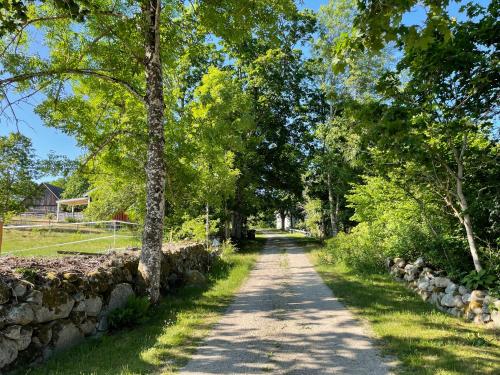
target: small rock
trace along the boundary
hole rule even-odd
[[[85,306],[85,311],[88,317],[89,316],[98,316],[101,311],[103,303],[101,298],[97,296],[93,296],[89,297],[84,300]]]
[[[188,286],[197,286],[204,285],[206,282],[206,277],[200,272],[196,270],[188,270],[186,273],[185,277],[186,283]]]
[[[135,294],[130,284],[126,283],[122,283],[116,285],[111,292],[108,303],[105,309],[105,314],[109,313],[109,312],[121,307],[125,306],[127,302],[130,297],[135,295]]]
[[[26,297],[26,302],[29,302],[33,304],[40,305],[42,304],[43,300],[43,295],[41,291],[37,290],[31,290]]]
[[[457,317],[462,317],[464,315],[463,310],[462,310],[459,308],[455,307],[450,310],[450,314],[451,314]]]
[[[482,319],[484,323],[488,323],[491,319],[491,315],[489,314],[482,314]]]
[[[452,282],[450,282],[446,288],[445,291],[446,294],[452,294],[456,292],[458,288],[457,285]]]
[[[33,329],[28,327],[22,327],[20,331],[20,337],[16,340],[15,341],[18,347],[18,351],[21,351],[26,349],[30,345],[32,337]]]
[[[399,268],[404,268],[406,264],[406,262],[401,258],[395,258],[394,261],[394,265]]]
[[[450,294],[445,294],[442,298],[440,302],[442,306],[451,307],[455,307],[456,305],[456,300],[454,295]],[[462,303],[461,298],[460,299],[460,303]]]
[[[88,319],[81,323],[78,327],[85,336],[89,336],[90,335],[95,334],[96,330],[96,320],[94,319]]]
[[[421,281],[423,282],[419,282],[417,286],[419,288],[417,289],[423,290],[427,290],[430,284],[428,281]]]
[[[18,355],[18,351],[16,342],[14,341],[0,336],[0,348],[3,350],[0,350],[0,369],[5,366],[11,363],[16,359]]]
[[[77,302],[73,308],[72,312],[85,312],[86,310],[86,305],[85,301],[80,301],[82,302]]]
[[[75,303],[75,301],[62,291],[58,291],[58,300],[56,301],[52,300],[50,305],[44,303],[40,306],[34,308],[35,316],[35,322],[40,323],[46,322],[59,319],[63,319],[68,317]]]
[[[71,322],[66,320],[56,322],[53,328],[53,340],[54,350],[57,351],[67,349],[74,346],[79,343],[83,340],[84,336],[77,326]]]
[[[14,295],[15,296],[19,298],[22,297],[26,294],[27,290],[27,288],[25,284],[20,282],[13,284],[12,290]]]
[[[471,299],[471,294],[469,293],[467,293],[462,296],[462,300],[464,304],[468,304],[469,303]]]
[[[465,287],[461,285],[460,287],[459,285],[458,292],[462,295],[464,295],[469,293],[468,289]]]
[[[432,281],[432,282],[436,287],[441,288],[446,288],[451,282],[451,280],[445,277],[435,277]]]
[[[424,259],[421,257],[419,257],[414,263],[415,266],[418,267],[423,267],[425,263]]]
[[[85,299],[85,295],[81,292],[78,292],[74,294],[73,293],[72,297],[75,301],[76,302],[80,302],[84,300]]]
[[[486,296],[486,294],[484,291],[480,290],[475,290],[471,292],[471,302],[477,301],[481,301],[481,305],[484,300]]]
[[[9,301],[11,294],[11,288],[4,282],[0,279],[0,305],[3,304],[7,303]]]
[[[18,324],[22,325],[26,325],[30,323],[34,320],[34,313],[30,305],[26,303],[22,303],[14,306],[7,310],[6,319],[6,323],[14,325]]]
[[[16,340],[20,339],[21,326],[19,325],[14,325],[8,327],[2,331],[0,333],[1,334],[7,338],[12,340]]]

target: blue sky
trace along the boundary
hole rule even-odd
[[[58,154],[67,156],[71,158],[75,158],[84,153],[84,150],[78,146],[74,138],[66,135],[60,131],[52,128],[45,127],[42,121],[34,112],[34,107],[41,101],[42,97],[39,96],[32,98],[29,104],[23,104],[17,107],[17,115],[20,121],[19,130],[24,134],[32,139],[33,145],[38,156],[42,158],[52,151]],[[326,4],[329,0],[304,0],[299,3],[300,8],[309,8],[317,11],[321,5]],[[414,11],[405,16],[404,21],[411,24],[418,23],[423,19],[424,13],[421,8]],[[0,118],[0,135],[8,134],[9,132],[16,131],[16,127],[14,123],[6,120],[5,118]],[[457,13],[458,6],[455,4],[451,5],[452,13]],[[487,4],[488,0],[479,0],[478,3],[483,4]],[[40,45],[40,51],[43,53],[44,48]]]

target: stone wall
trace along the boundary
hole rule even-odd
[[[128,251],[98,256],[74,256],[54,259],[2,257],[0,269],[0,374],[21,365],[43,361],[53,353],[78,344],[86,337],[108,330],[107,316],[110,311],[125,305],[131,295],[143,295],[145,291],[144,283],[137,270],[139,259],[138,251]],[[204,276],[212,263],[213,257],[202,245],[191,244],[180,246],[167,246],[163,248],[161,285],[163,292],[168,291],[188,282],[197,283],[203,282]]]
[[[488,295],[486,291],[480,290],[469,290],[465,286],[456,284],[441,271],[433,270],[430,266],[426,264],[423,258],[418,258],[414,263],[408,263],[401,258],[387,259],[387,266],[391,274],[399,281],[406,282],[408,286],[421,296],[423,300],[433,304],[440,310],[455,316],[480,324],[486,324],[500,329],[500,300]]]

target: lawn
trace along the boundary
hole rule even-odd
[[[156,373],[161,374],[170,374],[185,364],[194,352],[199,341],[209,333],[211,327],[232,300],[234,295],[251,270],[264,242],[259,236],[257,240],[247,243],[242,251],[230,256],[225,264],[212,270],[209,277],[210,283],[206,288],[183,288],[173,295],[166,296],[158,306],[154,308],[145,322],[136,328],[88,340],[83,344],[53,357],[45,364],[33,370],[17,372],[19,374],[48,375],[65,374],[119,374],[123,375]]]
[[[399,360],[398,374],[430,374],[435,375],[454,374],[500,374],[500,333],[485,328],[442,313],[429,304],[424,302],[414,293],[401,284],[394,281],[387,274],[356,274],[343,264],[321,264],[321,249],[317,248],[311,252],[311,257],[324,280],[338,298],[363,319],[368,321],[376,337],[380,339],[380,343],[384,353],[396,356]]]
[[[97,252],[102,252],[111,248],[121,248],[139,246],[140,241],[137,235],[130,231],[121,230],[116,233],[116,238],[113,238],[113,232],[104,230],[82,231],[28,230],[19,230],[9,229],[4,231],[2,250],[2,255],[31,256],[60,256],[57,251],[62,250],[66,251]]]

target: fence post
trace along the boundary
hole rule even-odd
[[[0,255],[1,253],[2,248],[3,232],[3,224],[4,226],[3,220],[4,219],[0,218]]]
[[[113,249],[116,249],[116,220],[113,220]]]

